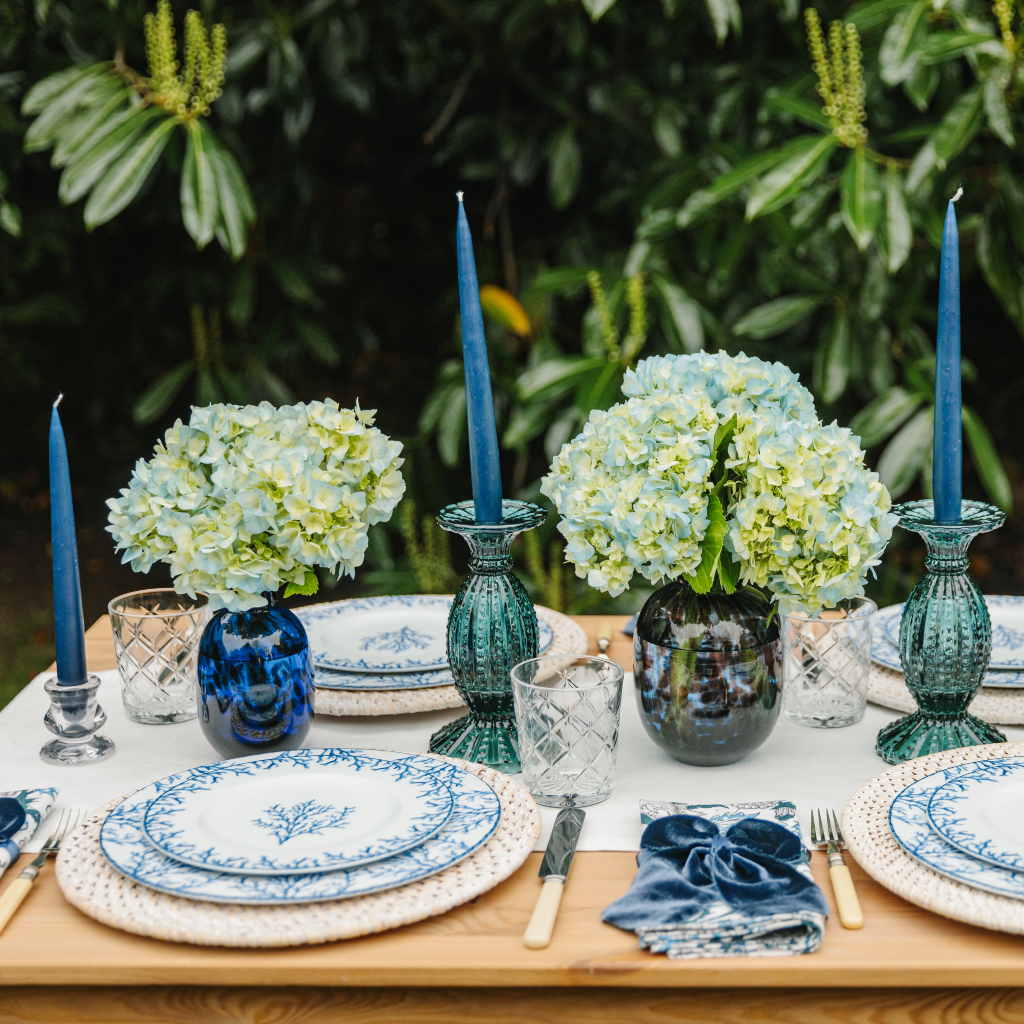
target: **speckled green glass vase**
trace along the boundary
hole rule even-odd
[[[511,774],[520,771],[510,672],[513,666],[538,654],[538,625],[533,606],[521,582],[512,572],[511,546],[517,535],[542,523],[547,513],[536,504],[504,499],[500,524],[478,524],[474,518],[474,502],[468,501],[445,507],[435,519],[440,527],[463,536],[471,550],[470,573],[459,588],[450,611],[447,630],[447,652],[456,688],[470,712],[432,735],[428,750],[481,763]]]
[[[913,590],[903,610],[900,629],[900,655],[906,683],[920,710],[884,727],[877,736],[876,751],[890,765],[932,753],[960,747],[1006,741],[1003,733],[966,711],[979,689],[991,655],[991,626],[986,604],[978,587],[968,575],[968,545],[977,534],[992,531],[1002,525],[1006,516],[998,508],[979,502],[963,500],[960,524],[941,524],[933,519],[932,500],[903,503],[892,510],[900,516],[900,525],[923,535],[927,546],[926,572]]]

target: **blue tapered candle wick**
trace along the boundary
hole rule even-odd
[[[476,521],[480,523],[500,523],[502,519],[502,496],[497,434],[485,335],[471,235],[463,204],[463,192],[458,192],[457,255],[461,322],[466,391],[466,404],[472,484]]]
[[[935,521],[942,523],[959,523],[961,519],[962,477],[962,425],[959,249],[957,221],[953,204],[963,195],[961,187],[948,203],[943,233],[940,268],[936,360],[933,453],[933,492]]]
[[[84,620],[80,584],[78,558],[68,458],[64,435],[57,408],[63,396],[59,395],[53,404],[49,438],[50,501],[57,679],[60,685],[78,685],[87,681],[84,633]]]

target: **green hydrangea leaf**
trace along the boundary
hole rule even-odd
[[[312,596],[318,593],[319,585],[318,578],[314,570],[307,568],[305,571],[305,576],[304,580],[300,585],[290,581],[286,587],[284,594],[285,599],[294,595],[308,596]]]
[[[701,563],[690,582],[694,591],[698,593],[708,593],[711,589],[720,558],[727,529],[726,519],[720,498],[712,493],[709,497],[708,510],[709,523],[701,549]]]

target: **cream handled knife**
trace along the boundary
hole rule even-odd
[[[568,808],[561,810],[555,821],[539,873],[544,882],[532,916],[524,934],[524,943],[527,948],[540,949],[549,945],[562,895],[564,884],[572,862],[586,812],[580,808]]]

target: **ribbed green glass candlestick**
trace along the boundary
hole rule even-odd
[[[966,711],[981,685],[991,654],[991,627],[987,606],[978,587],[968,574],[967,547],[977,534],[992,531],[1003,524],[1006,515],[997,508],[980,502],[963,500],[960,524],[936,523],[932,500],[903,503],[892,510],[900,516],[900,525],[923,535],[927,546],[926,572],[913,590],[903,610],[900,629],[900,655],[906,683],[920,710],[885,727],[879,732],[875,750],[887,763],[895,764],[924,755],[959,747],[1006,741],[1003,733]]]
[[[534,528],[546,519],[546,511],[533,503],[503,499],[501,524],[475,523],[473,500],[446,507],[435,518],[440,527],[463,536],[471,550],[470,573],[458,590],[449,615],[447,635],[447,653],[457,691],[469,708],[469,713],[433,734],[428,750],[481,763],[511,774],[520,771],[510,672],[515,665],[538,654],[538,626],[535,611],[523,585],[512,572],[511,545],[522,531]]]

